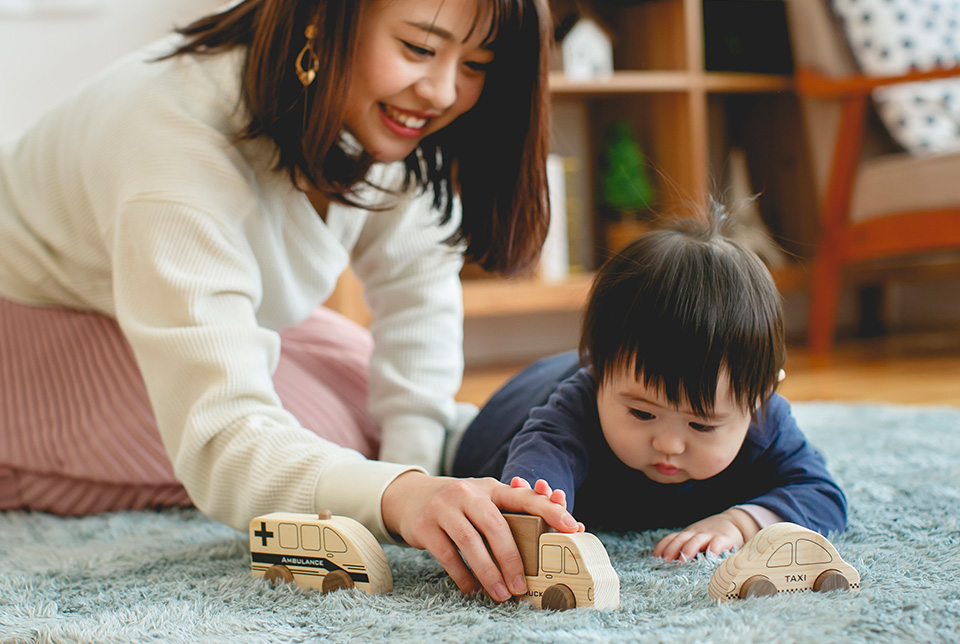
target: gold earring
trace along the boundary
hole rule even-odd
[[[304,34],[307,39],[307,41],[297,56],[295,63],[295,70],[298,78],[304,87],[309,86],[314,80],[319,69],[320,63],[319,59],[313,48],[313,42],[319,32],[315,25],[308,25],[305,30]],[[305,56],[306,57],[307,67],[303,66]]]

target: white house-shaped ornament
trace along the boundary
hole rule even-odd
[[[562,56],[562,64],[564,75],[571,80],[589,80],[611,76],[613,72],[613,49],[611,37],[597,21],[588,16],[584,16],[570,29],[560,44]]]

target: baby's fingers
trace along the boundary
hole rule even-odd
[[[566,496],[565,491],[558,489],[553,491],[549,498],[552,502],[562,506],[565,508],[567,507]]]
[[[579,524],[565,508],[554,503],[539,494],[504,486],[495,489],[492,498],[495,504],[505,512],[519,512],[539,516],[545,520],[547,524],[561,532],[579,532]]]
[[[654,556],[658,556],[668,561],[677,560],[688,561],[694,558],[699,551],[704,549],[713,536],[707,534],[686,530],[679,533],[675,533],[667,536],[658,544],[654,551]]]
[[[547,482],[542,479],[538,479],[535,484],[533,489],[539,494],[547,498],[552,502],[561,506],[567,509],[566,493],[561,489],[553,490]]]
[[[721,536],[716,536],[710,543],[708,549],[709,552],[719,555],[726,551],[734,549],[737,545],[732,538]]]
[[[553,491],[549,485],[546,481],[542,479],[538,479],[534,486],[534,491],[541,495],[549,498],[553,492]]]
[[[664,554],[669,547],[671,543],[679,537],[680,533],[671,533],[661,539],[655,547],[652,553],[654,557],[668,559]]]
[[[706,549],[715,537],[715,535],[704,533],[694,533],[680,549],[678,558],[684,561],[689,561],[695,559],[698,553]]]

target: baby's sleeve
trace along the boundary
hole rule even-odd
[[[792,414],[789,403],[776,393],[765,406],[763,432],[771,438],[751,466],[768,475],[772,485],[768,491],[745,502],[766,508],[786,521],[796,523],[824,534],[845,529],[847,520],[847,501],[843,492],[828,470],[824,457],[805,437]]]
[[[563,489],[567,498],[567,509],[573,511],[576,492],[586,479],[589,463],[589,452],[585,432],[600,431],[596,418],[596,402],[590,378],[582,370],[561,383],[544,405],[533,409],[527,421],[510,443],[509,452],[501,477],[501,482],[508,483],[516,475],[532,483],[542,478],[554,489]]]
[[[463,304],[459,273],[463,263],[462,248],[448,244],[446,240],[456,233],[459,222],[459,209],[446,223],[433,205],[430,192],[403,199],[394,210],[370,213],[353,254],[353,268],[363,284],[365,297],[373,313],[371,329],[374,340],[374,349],[370,365],[370,412],[373,420],[381,429],[382,439],[380,460],[420,465],[433,475],[440,472],[446,430],[456,423],[458,409],[455,399],[463,375]]]

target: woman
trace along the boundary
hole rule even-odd
[[[535,262],[546,230],[545,147],[545,75],[549,20],[544,0],[245,0],[110,68],[0,154],[0,505],[71,514],[192,502],[209,516],[239,528],[261,512],[330,510],[359,519],[383,542],[395,538],[431,551],[466,593],[480,583],[499,601],[525,591],[519,556],[499,509],[538,513],[559,530],[576,530],[572,516],[528,490],[515,490],[491,480],[458,481],[437,477],[445,434],[470,418],[453,403],[462,372],[460,266],[464,254],[494,271],[518,272]],[[371,335],[319,307],[349,262],[361,279],[374,316]]]

